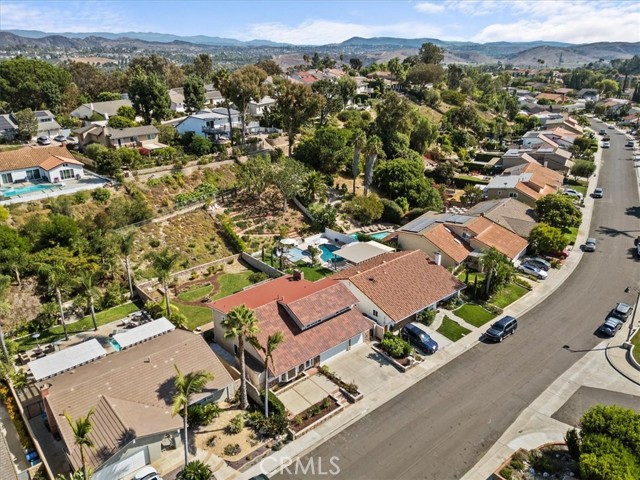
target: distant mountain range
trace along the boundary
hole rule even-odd
[[[210,47],[295,49],[297,51],[337,53],[347,52],[351,55],[361,53],[390,53],[400,51],[404,54],[413,54],[423,43],[431,42],[446,50],[447,62],[488,63],[500,61],[520,66],[539,65],[539,58],[547,66],[561,66],[572,67],[602,60],[606,61],[618,58],[629,58],[640,53],[640,42],[603,42],[588,44],[575,44],[547,41],[519,42],[493,42],[481,44],[470,42],[446,41],[430,38],[407,39],[390,37],[380,37],[368,38],[354,37],[340,43],[317,46],[296,45],[262,40],[241,41],[234,39],[202,35],[186,36],[148,32],[130,32],[120,33],[98,32],[76,33],[70,32],[55,34],[31,30],[0,30],[0,43],[3,47],[68,48],[109,48],[133,46],[161,50],[205,50]]]

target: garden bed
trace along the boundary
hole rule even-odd
[[[516,452],[495,471],[493,477],[499,480],[533,480],[543,478],[557,479],[572,478],[580,479],[578,463],[571,457],[565,444],[561,443],[550,443],[533,450],[529,451],[521,449]]]
[[[331,372],[329,368],[325,366],[318,366],[317,369],[319,374],[323,375],[339,387],[342,394],[353,403],[357,402],[363,398],[363,394],[359,391],[357,386],[353,383],[348,383],[341,379],[338,375],[333,372]]]
[[[404,373],[409,370],[415,366],[411,356],[407,356],[402,358],[396,359],[390,355],[380,348],[379,343],[372,345],[372,348],[378,353],[384,357],[396,367],[400,371]]]
[[[331,394],[324,399],[308,408],[296,416],[290,424],[289,428],[293,435],[296,438],[302,435],[323,421],[327,420],[342,407],[336,398],[334,398]]]

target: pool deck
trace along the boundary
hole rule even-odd
[[[84,177],[79,180],[64,180],[64,187],[60,184],[38,183],[33,183],[29,182],[20,184],[14,188],[26,187],[32,185],[50,185],[58,188],[29,192],[22,194],[12,196],[5,199],[0,196],[0,205],[5,205],[21,203],[46,199],[56,197],[62,195],[69,195],[80,191],[101,188],[106,184],[112,182],[109,179],[85,170]]]

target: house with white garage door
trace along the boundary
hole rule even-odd
[[[338,282],[327,278],[313,282],[304,279],[302,273],[297,272],[293,275],[287,275],[265,282],[209,304],[213,312],[215,342],[237,357],[238,351],[237,339],[224,338],[226,331],[222,324],[227,315],[233,308],[243,305],[254,311],[258,321],[259,332],[257,336],[260,345],[265,345],[269,336],[279,331],[284,334],[284,343],[273,352],[273,364],[269,370],[269,382],[274,384],[288,382],[304,371],[350,349],[354,346],[365,342],[374,323],[367,319],[355,308],[358,299]],[[264,383],[264,353],[245,343],[249,380],[260,389]]]

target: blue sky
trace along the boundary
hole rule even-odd
[[[446,40],[459,40],[480,42],[549,40],[576,43],[607,41],[640,42],[640,2],[633,0],[537,0],[434,0],[430,1],[348,0],[321,1],[305,0],[273,1],[140,0],[112,1],[0,0],[0,29],[28,29],[52,32],[73,32],[105,31],[112,32],[139,31],[169,33],[180,35],[205,35],[236,38],[241,40],[262,39],[299,44],[323,44],[343,41],[353,36],[391,36],[407,38],[431,37]]]

